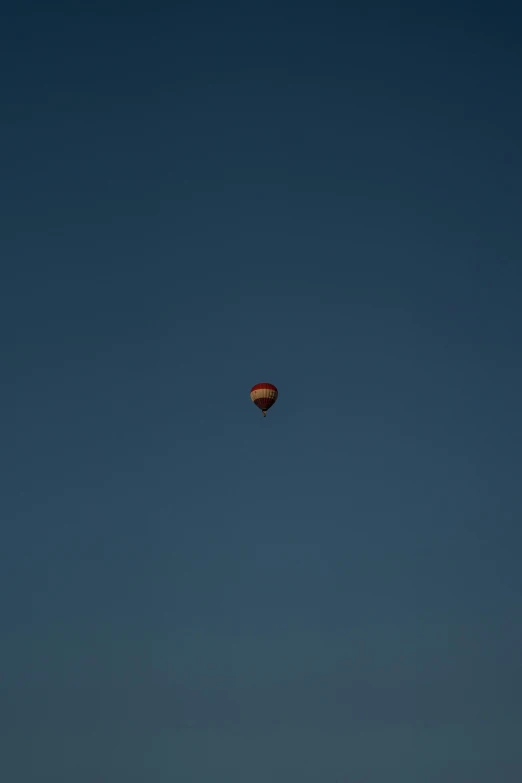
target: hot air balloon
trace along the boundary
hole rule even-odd
[[[278,392],[277,387],[269,383],[258,383],[251,388],[250,395],[252,401],[262,412],[264,417],[266,416],[266,412],[276,401],[278,397]]]

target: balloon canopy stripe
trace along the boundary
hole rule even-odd
[[[254,401],[255,405],[262,410],[266,410],[272,406],[274,402],[274,400],[273,399],[263,398],[259,398]]]
[[[254,402],[259,399],[266,399],[275,401],[277,398],[277,391],[269,388],[264,387],[262,388],[258,388],[251,391],[251,398]]]

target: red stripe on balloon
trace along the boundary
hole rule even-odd
[[[276,392],[278,391],[276,386],[273,385],[268,383],[261,383],[254,385],[251,390],[251,392],[262,389],[268,389],[272,390]]]
[[[255,405],[262,410],[266,410],[272,406],[275,402],[275,400],[274,399],[266,398],[259,398],[254,401]]]

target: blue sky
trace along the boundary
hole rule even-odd
[[[326,4],[316,4],[49,4],[15,3],[5,12],[0,35],[2,74],[0,214],[0,299],[3,420],[0,453],[1,591],[0,772],[9,783],[179,782],[299,781],[423,783],[518,783],[522,774],[521,416],[522,166],[522,13],[517,4]],[[249,400],[250,386],[262,380],[277,384],[281,396],[265,420]]]

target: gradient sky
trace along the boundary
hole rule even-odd
[[[0,243],[1,436],[0,443],[0,778],[10,783],[504,783],[522,781],[522,402],[522,9],[519,3],[215,3],[10,3],[0,25],[1,100]],[[250,386],[265,379],[279,386],[280,398],[265,420],[249,400]]]

